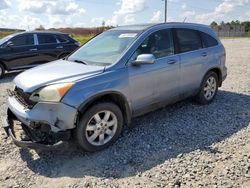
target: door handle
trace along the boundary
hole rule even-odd
[[[168,64],[175,64],[177,62],[174,60],[170,60],[169,59]]]
[[[58,46],[55,48],[59,49],[63,49],[63,46]]]
[[[208,56],[207,55],[207,52],[203,52],[202,55],[204,57]]]
[[[29,49],[29,51],[37,51],[37,48],[33,48],[35,49]]]

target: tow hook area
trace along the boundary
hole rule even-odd
[[[58,133],[51,132],[50,127],[48,124],[41,122],[31,122],[30,126],[28,126],[20,122],[12,112],[8,109],[7,116],[7,120],[5,120],[4,124],[4,128],[6,132],[7,136],[11,137],[15,145],[26,148],[44,150],[60,150],[68,148],[68,141],[70,140],[71,136],[71,131],[67,131],[57,132]]]

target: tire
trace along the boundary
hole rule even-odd
[[[201,104],[204,105],[211,103],[214,99],[217,93],[218,89],[218,77],[216,73],[212,71],[206,74],[202,82],[199,92],[196,97],[196,101]],[[210,86],[209,84],[210,82]]]
[[[94,152],[99,151],[105,149],[116,141],[121,133],[123,125],[123,118],[122,113],[119,107],[113,103],[109,102],[102,102],[94,105],[87,110],[82,117],[79,122],[75,130],[75,134],[74,135],[77,143],[83,151]]]
[[[0,66],[0,78],[3,78],[5,74],[5,69],[3,65],[1,63]]]

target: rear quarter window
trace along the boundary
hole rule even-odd
[[[218,41],[214,38],[208,34],[201,32],[200,33],[202,40],[204,49],[205,48],[216,46],[218,45]]]
[[[198,31],[190,29],[176,29],[176,36],[178,41],[179,49],[179,53],[189,52],[190,51],[194,51],[202,48],[202,45],[200,36]]]
[[[60,43],[64,43],[69,42],[69,40],[67,36],[63,35],[57,35],[57,39]]]

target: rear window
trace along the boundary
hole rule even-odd
[[[57,35],[57,40],[61,43],[65,43],[69,41],[67,36],[65,35]]]
[[[200,31],[203,43],[203,47],[207,48],[210,47],[217,46],[218,45],[218,41],[216,39],[209,35],[205,33],[201,32]]]
[[[199,33],[197,32],[199,31],[188,29],[177,29],[176,32],[177,37],[179,44],[179,52],[182,53],[192,51],[194,51],[202,48],[202,45]]]
[[[11,40],[11,41],[13,44],[13,46],[19,46],[30,45],[34,45],[34,39],[33,34],[28,34],[30,35],[21,35],[16,37]]]
[[[38,38],[39,44],[48,44],[57,43],[56,37],[54,35],[44,34],[38,34]]]

